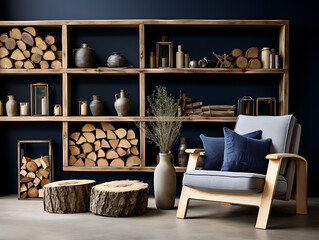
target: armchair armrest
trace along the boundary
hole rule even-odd
[[[291,158],[297,161],[302,161],[307,162],[307,160],[303,157],[299,155],[295,154],[287,153],[277,153],[273,154],[269,154],[265,157],[270,160],[278,160],[284,158]]]
[[[204,152],[204,149],[202,148],[200,149],[186,149],[185,152],[190,154],[187,166],[187,170],[185,171],[195,170],[197,166],[198,156],[199,158],[200,153]]]

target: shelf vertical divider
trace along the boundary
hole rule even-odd
[[[139,24],[139,50],[140,60],[139,64],[140,69],[144,69],[145,67],[145,25],[143,24]]]
[[[288,71],[283,74],[282,75],[279,84],[279,115],[285,115],[289,113],[289,27],[289,23],[282,25],[279,30],[279,53],[282,58],[282,68]]]
[[[62,124],[62,136],[63,152],[63,170],[65,170],[65,167],[68,167],[68,134],[69,136],[68,131],[68,122],[64,121]]]
[[[62,25],[62,65],[63,69],[67,69],[68,67],[68,59],[69,41],[69,27],[66,25]]]

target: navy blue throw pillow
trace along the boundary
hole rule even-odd
[[[201,134],[200,137],[203,143],[203,144],[205,151],[205,163],[203,169],[204,170],[221,170],[222,164],[223,164],[224,148],[224,138],[222,137],[208,137]],[[260,139],[262,134],[262,130],[260,130],[245,134],[244,136],[256,139]]]
[[[240,135],[227,128],[224,128],[224,137],[225,142],[224,157],[224,161],[221,169],[222,171],[245,172],[250,172],[254,173],[265,174],[267,170],[268,164],[268,160],[266,159],[266,155],[269,154],[271,142],[271,138],[265,139],[254,139]]]

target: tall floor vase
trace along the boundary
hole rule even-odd
[[[160,158],[159,163],[155,169],[154,176],[154,188],[156,207],[159,209],[169,209],[174,207],[176,192],[176,172],[174,167],[171,162],[171,155],[167,153],[159,153]]]

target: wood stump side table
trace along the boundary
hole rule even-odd
[[[50,213],[75,213],[88,212],[89,210],[90,193],[92,188],[96,183],[94,180],[64,180],[50,183],[44,186],[44,195],[43,200],[44,206],[44,210]]]
[[[90,210],[92,213],[105,216],[118,217],[128,217],[133,216],[140,215],[144,214],[147,210],[148,198],[148,194],[149,188],[148,184],[137,180],[122,180],[118,181],[107,182],[94,186],[91,191]]]

